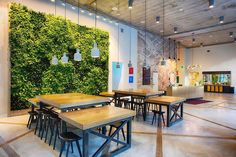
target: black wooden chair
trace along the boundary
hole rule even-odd
[[[74,152],[73,147],[73,142],[75,142],[77,146],[79,154],[80,154],[80,157],[82,157],[82,153],[80,147],[79,140],[81,140],[81,137],[77,135],[72,132],[63,132],[65,133],[61,133],[59,136],[60,140],[61,140],[62,144],[59,157],[61,157],[64,150],[66,146],[67,143],[66,157],[68,157],[68,155],[70,147],[71,147],[72,153]]]
[[[161,120],[162,120],[165,127],[164,113],[166,112],[156,110],[152,110],[153,113],[152,126],[155,121],[156,124],[156,120],[158,122],[158,126],[160,126]],[[158,119],[157,117],[158,114]]]
[[[28,112],[29,116],[28,123],[27,124],[27,128],[30,129],[31,129],[32,122],[33,124],[37,119],[37,115],[39,114],[35,111],[30,111]]]

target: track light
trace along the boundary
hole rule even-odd
[[[174,27],[174,33],[178,33],[178,28],[176,27]]]
[[[220,16],[219,18],[219,22],[220,24],[224,23],[224,16]]]
[[[128,8],[131,9],[132,9],[133,5],[133,0],[128,0]]]
[[[157,16],[156,19],[156,23],[160,23],[160,16]]]
[[[213,8],[215,4],[215,1],[213,0],[209,0],[209,8]]]
[[[229,35],[232,39],[233,35],[233,32],[229,32]]]

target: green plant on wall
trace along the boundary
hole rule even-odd
[[[11,109],[14,110],[28,108],[29,106],[26,100],[41,94],[74,92],[80,92],[90,94],[97,94],[102,91],[107,90],[108,86],[108,65],[109,35],[107,32],[100,30],[77,25],[63,18],[36,12],[16,3],[12,3],[10,9],[9,15],[10,29],[9,35],[11,58]],[[58,65],[49,65],[53,55],[56,55],[59,59],[64,53],[68,54],[70,60],[68,64],[62,64],[60,61]],[[90,54],[93,44],[94,34],[97,38],[97,42],[101,53],[100,59],[93,59]],[[77,62],[73,61],[73,56],[77,47],[79,47],[83,58],[81,62]]]

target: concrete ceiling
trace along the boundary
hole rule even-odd
[[[208,0],[165,0],[165,14],[164,19],[165,25],[164,30],[163,27],[163,0],[147,0],[146,25],[148,31],[159,35],[163,35],[163,30],[165,37],[175,39],[180,42],[186,47],[195,47],[200,45],[201,42],[204,45],[210,45],[226,43],[232,42],[236,36],[236,0],[215,0],[215,7],[211,9],[208,8]],[[97,0],[97,8],[99,12],[113,18],[129,24],[130,22],[130,11],[128,8],[128,0],[119,0],[119,7],[118,4],[118,0]],[[131,14],[131,25],[141,29],[145,29],[145,0],[134,0],[132,9]],[[89,9],[94,9],[95,5],[95,0],[79,0],[80,5]],[[67,3],[74,5],[78,5],[78,0],[67,0]],[[224,23],[219,25],[219,17],[224,15]],[[160,16],[160,22],[158,25],[155,20],[156,16]],[[194,33],[195,43],[192,43],[192,33]],[[178,33],[174,33],[174,27],[178,27]],[[234,36],[233,38],[229,36],[229,32],[233,32]]]

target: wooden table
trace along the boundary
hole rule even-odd
[[[121,97],[130,96],[131,96],[131,109],[134,109],[134,97],[136,96],[144,98],[142,99],[147,99],[148,97],[155,96],[159,96],[164,94],[164,92],[163,91],[159,91],[150,89],[126,89],[122,90],[113,90],[113,91],[115,94],[114,98],[115,100],[115,105],[117,105]],[[148,104],[144,103],[144,110],[143,117],[144,121],[146,120],[147,110],[147,105]]]
[[[167,108],[167,127],[169,127],[176,122],[182,120],[183,118],[183,104],[186,99],[185,98],[169,96],[162,96],[158,97],[151,97],[145,100],[145,103],[149,103],[159,105],[159,111],[162,111],[162,106],[166,106]],[[173,115],[172,113],[173,111]]]
[[[115,94],[114,92],[101,92],[99,95],[101,96],[113,98]]]
[[[98,105],[102,105],[106,104],[110,102],[109,98],[98,96],[90,95],[79,93],[68,93],[64,94],[57,94],[43,95],[37,96],[37,97],[40,102],[40,106],[47,105],[60,109],[62,112],[69,109],[86,107]]]
[[[83,157],[88,157],[89,153],[89,133],[91,133],[103,138],[107,139],[95,153],[92,157],[98,156],[111,141],[117,142],[118,143],[122,145],[123,146],[111,152],[111,156],[113,156],[130,148],[131,146],[131,127],[132,117],[135,116],[135,112],[131,110],[124,109],[111,106],[104,106],[100,107],[90,108],[86,109],[77,111],[60,113],[59,116],[62,120],[82,130],[83,134]],[[111,136],[107,136],[104,134],[97,133],[94,129],[94,128],[103,127],[111,124],[116,122],[121,122],[121,124]],[[127,123],[127,137],[125,142],[115,139],[114,138],[119,132]]]

